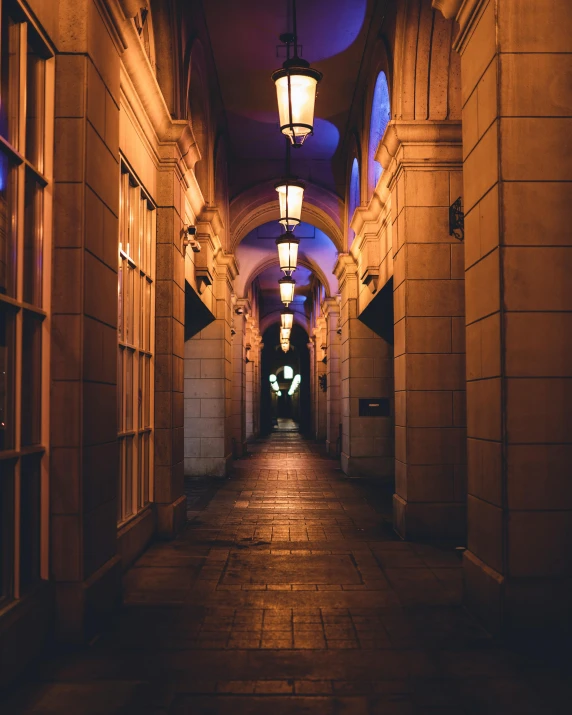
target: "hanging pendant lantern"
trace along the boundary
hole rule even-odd
[[[289,340],[285,340],[287,341],[281,341],[280,345],[283,352],[287,353],[290,349],[290,344]]]
[[[295,281],[291,277],[287,277],[279,280],[280,300],[287,306],[292,302],[294,297]]]
[[[322,79],[322,73],[310,67],[309,63],[298,56],[296,8],[296,0],[293,0],[292,10],[293,32],[282,34],[279,39],[287,48],[287,58],[281,69],[277,70],[271,75],[276,87],[280,126],[281,132],[286,135],[294,146],[301,146],[307,137],[313,133],[315,102],[318,82]],[[291,44],[293,47],[293,56],[290,57]]]
[[[290,338],[291,329],[289,328],[281,328],[280,331],[280,340],[289,340]]]
[[[286,232],[292,232],[301,221],[301,215],[304,191],[305,187],[304,183],[292,178],[285,178],[274,186],[279,195],[280,221]]]
[[[281,327],[284,328],[292,329],[293,325],[294,315],[293,311],[289,309],[286,309],[281,312]]]
[[[278,249],[278,253],[280,269],[289,277],[297,267],[298,249],[300,241],[294,235],[291,231],[287,231],[276,240],[276,245]]]

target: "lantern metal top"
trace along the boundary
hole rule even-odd
[[[287,243],[291,243],[299,245],[300,239],[296,237],[292,231],[287,231],[281,235],[275,242],[277,246],[283,244]]]

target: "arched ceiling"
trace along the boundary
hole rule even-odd
[[[222,95],[227,115],[230,140],[230,195],[235,197],[253,185],[279,178],[284,170],[285,140],[279,131],[275,89],[270,74],[284,62],[284,50],[278,48],[280,34],[288,30],[287,0],[241,0],[237,3],[226,0],[208,0],[204,5]],[[315,134],[307,140],[302,149],[293,152],[292,169],[297,175],[342,197],[345,193],[345,168],[342,164],[340,148],[345,132],[375,0],[299,0],[298,5],[298,41],[302,48],[302,56],[323,73],[316,104]]]
[[[266,223],[250,232],[238,246],[235,253],[239,269],[239,273],[235,283],[235,290],[238,296],[244,297],[252,280],[257,276],[262,292],[272,292],[277,298],[278,294],[277,280],[283,276],[278,266],[278,259],[275,241],[282,232],[282,228],[277,221]],[[296,236],[300,239],[299,252],[299,266],[292,277],[296,280],[296,295],[306,295],[309,286],[307,274],[314,273],[326,289],[327,295],[335,295],[337,291],[337,280],[332,272],[337,258],[337,250],[331,239],[322,230],[303,222],[296,228]]]

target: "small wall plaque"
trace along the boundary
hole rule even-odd
[[[390,416],[390,402],[388,398],[368,398],[364,399],[359,399],[359,417],[386,417]]]

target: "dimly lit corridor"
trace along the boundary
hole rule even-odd
[[[251,455],[235,463],[232,479],[187,481],[189,524],[175,541],[153,545],[124,577],[124,605],[117,619],[87,650],[52,658],[0,708],[4,715],[27,713],[72,713],[76,715],[154,714],[289,715],[299,713],[363,715],[493,715],[569,712],[562,704],[572,696],[572,682],[553,669],[555,651],[535,657],[495,642],[461,606],[461,560],[453,548],[401,542],[393,533],[381,493],[345,477],[314,443],[303,440],[297,433],[276,433],[251,445]]]

